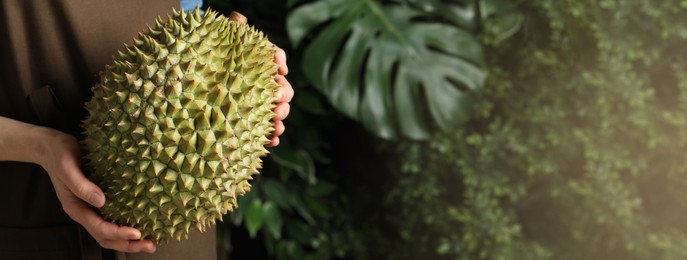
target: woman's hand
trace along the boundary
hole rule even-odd
[[[140,240],[141,234],[139,230],[129,227],[122,227],[107,221],[97,214],[93,207],[102,207],[105,202],[105,197],[101,189],[85,177],[80,168],[80,147],[78,141],[70,135],[55,130],[44,128],[43,140],[45,144],[39,162],[48,173],[64,210],[72,219],[84,226],[87,231],[95,238],[102,247],[124,252],[146,252],[151,253],[155,251],[156,247],[150,240]]]
[[[281,85],[276,94],[278,98],[276,107],[274,111],[276,115],[273,120],[274,122],[274,132],[271,141],[267,146],[272,147],[279,145],[279,136],[283,134],[285,130],[285,127],[282,121],[288,116],[290,109],[289,103],[294,95],[294,90],[288,81],[285,77],[288,73],[288,68],[286,62],[286,54],[282,49],[278,48],[274,60],[279,65],[278,74],[275,78],[276,82]]]
[[[0,161],[15,161],[39,164],[47,171],[64,210],[71,218],[82,225],[98,242],[102,247],[125,252],[154,252],[156,248],[150,240],[140,240],[141,235],[139,231],[130,227],[121,227],[106,221],[98,215],[93,207],[102,207],[105,202],[105,197],[101,189],[85,177],[80,168],[80,147],[78,141],[72,136],[53,129],[37,126],[0,116]]]

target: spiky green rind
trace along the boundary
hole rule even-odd
[[[105,218],[120,225],[131,226],[140,230],[143,238],[165,243],[170,238],[180,239],[196,228],[203,231],[223,215],[237,207],[237,197],[251,190],[248,181],[261,167],[261,158],[267,154],[266,145],[273,130],[275,92],[279,85],[274,80],[278,67],[273,60],[276,49],[261,32],[208,11],[202,16],[197,9],[193,12],[176,12],[165,21],[158,18],[154,26],[134,39],[134,45],[126,47],[101,74],[101,81],[92,88],[94,96],[85,106],[90,115],[83,123],[86,138],[84,144],[93,179],[106,193],[107,201],[101,212]]]

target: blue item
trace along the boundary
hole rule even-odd
[[[197,7],[195,6],[202,7],[203,3],[203,1],[201,0],[180,0],[180,6],[183,10],[187,11],[191,11],[195,9]]]

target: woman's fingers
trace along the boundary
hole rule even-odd
[[[100,188],[85,177],[81,171],[75,163],[63,164],[63,172],[58,177],[67,187],[72,193],[82,200],[87,202],[95,207],[102,207],[105,202],[105,196]]]
[[[141,234],[140,231],[130,227],[119,226],[113,223],[105,221],[101,219],[99,220],[94,220],[97,226],[95,227],[102,236],[102,238],[106,239],[115,240],[137,240],[141,238]]]
[[[100,188],[85,177],[80,168],[80,154],[78,141],[73,137],[64,135],[56,138],[59,146],[63,149],[62,152],[53,157],[53,162],[49,165],[56,165],[51,170],[53,175],[58,178],[60,182],[64,184],[69,190],[79,198],[87,202],[95,207],[102,207],[105,202],[105,196]]]
[[[102,247],[130,253],[141,252],[141,251],[145,252],[152,253],[156,250],[156,246],[149,240],[138,240],[142,237],[140,231],[131,227],[119,226],[113,223],[106,221],[99,216],[91,209],[81,209],[82,219],[83,222],[80,222],[99,243]]]
[[[154,253],[157,247],[149,240],[140,240],[136,241],[124,240],[110,240],[106,239],[101,241],[98,241],[101,246],[105,248],[113,249],[121,252],[134,253],[141,252]]]
[[[140,240],[141,234],[139,230],[129,227],[121,227],[113,223],[106,221],[98,214],[92,206],[101,207],[105,204],[105,197],[101,189],[85,177],[80,168],[80,154],[78,140],[68,135],[62,133],[51,139],[55,142],[45,161],[42,165],[48,172],[54,188],[64,210],[68,216],[86,228],[89,234],[93,237],[104,247],[125,252],[153,252],[156,246],[149,240]]]
[[[272,136],[275,137],[281,136],[285,131],[285,126],[282,121],[276,121],[274,124],[274,129]]]
[[[276,95],[278,100],[275,102],[290,102],[294,95],[294,89],[285,77],[281,75],[277,75],[276,77],[275,75],[275,81],[279,84],[281,85],[277,91]]]
[[[78,198],[74,197],[68,199],[63,198],[63,206],[68,215],[73,219],[85,227],[88,232],[95,238],[102,247],[130,253],[141,251],[151,253],[156,250],[156,246],[149,240],[139,240],[142,234],[138,230],[130,227],[120,226],[106,221],[96,214],[94,210],[87,204],[83,202]]]
[[[277,47],[277,50],[274,57],[274,61],[279,65],[278,71],[278,75],[275,76],[275,80],[280,86],[276,93],[277,99],[276,101],[277,105],[274,110],[275,114],[274,121],[274,129],[270,143],[266,146],[271,147],[276,147],[279,143],[279,136],[284,133],[285,127],[282,121],[287,117],[290,111],[290,106],[288,102],[290,102],[294,95],[294,91],[292,86],[284,76],[288,74],[288,67],[286,61],[286,55],[283,49]]]
[[[278,48],[275,54],[274,60],[279,66],[278,70],[278,74],[283,75],[287,75],[288,73],[288,67],[286,61],[286,55],[284,50],[280,48]]]
[[[133,240],[140,239],[141,235],[140,231],[130,227],[121,227],[113,223],[106,221],[101,217],[91,208],[86,204],[82,202],[77,198],[67,201],[63,201],[63,207],[68,215],[77,222],[84,226],[91,235],[98,240],[108,239],[111,240]]]
[[[74,197],[63,202],[65,210],[70,217],[85,227],[88,232],[95,238],[102,247],[130,253],[139,252],[145,252],[152,253],[156,250],[156,246],[149,240],[139,240],[142,234],[136,229],[124,226],[119,226],[113,223],[106,221],[101,217],[87,204],[79,200],[79,198]]]
[[[280,141],[279,142],[279,137],[275,136],[271,139],[271,140],[269,144],[266,146],[271,147],[276,147],[278,145]]]
[[[290,104],[288,103],[278,103],[275,109],[274,110],[275,114],[276,114],[273,120],[276,121],[281,121],[285,119],[288,115],[290,112]]]

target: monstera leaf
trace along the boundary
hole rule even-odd
[[[482,61],[482,49],[480,44],[467,28],[471,28],[469,16],[473,13],[469,8],[451,6],[438,11],[439,0],[425,8],[416,8],[417,5],[396,3],[383,4],[370,0],[320,0],[301,5],[289,14],[287,22],[290,39],[294,46],[304,45],[302,61],[305,76],[326,96],[334,107],[348,116],[361,122],[368,129],[384,138],[394,138],[401,135],[415,139],[422,139],[428,136],[433,125],[450,130],[466,118],[466,92],[482,86],[486,74],[479,68]],[[446,19],[447,14],[456,19]],[[438,13],[444,17],[436,17]]]

